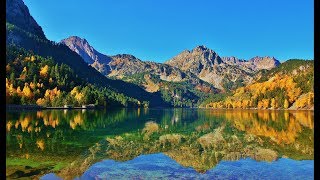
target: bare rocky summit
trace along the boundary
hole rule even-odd
[[[108,56],[100,53],[93,48],[87,41],[87,40],[76,36],[72,36],[70,37],[62,40],[61,43],[66,45],[67,46],[73,51],[80,55],[86,63],[90,64],[93,67],[97,70],[104,75],[107,75],[110,71],[111,69],[107,65],[112,59]]]
[[[233,82],[233,83],[238,80],[245,83],[249,83],[252,79],[251,75],[252,71],[247,71],[241,67],[237,64],[233,63],[225,63],[216,52],[204,46],[198,46],[190,51],[184,51],[179,54],[166,62],[164,63],[176,67],[184,71],[190,72],[194,74],[201,79],[213,85],[217,88],[223,90],[226,83]],[[235,61],[241,61],[236,59],[230,59],[230,62]]]
[[[248,62],[248,64],[251,64],[253,69],[257,71],[258,70],[265,69],[269,70],[280,65],[280,62],[276,59],[273,57],[266,56],[264,57],[259,57],[258,56],[251,58]]]

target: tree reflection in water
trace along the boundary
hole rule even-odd
[[[19,177],[16,172],[21,171],[26,174],[33,170],[38,172],[33,176],[37,176],[52,171],[65,179],[70,179],[80,175],[94,163],[103,159],[111,159],[123,161],[132,159],[142,154],[146,154],[162,152],[170,157],[183,166],[192,167],[199,172],[203,172],[214,167],[222,160],[236,160],[247,157],[260,161],[273,161],[281,157],[288,157],[294,159],[313,159],[313,123],[314,119],[313,111],[283,111],[253,110],[214,110],[192,109],[116,109],[114,110],[88,110],[84,111],[78,110],[59,110],[24,112],[7,112],[7,122],[6,126],[7,132],[7,177]]]

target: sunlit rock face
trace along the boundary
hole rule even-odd
[[[84,61],[101,73],[106,76],[110,78],[120,79],[128,82],[136,84],[143,88],[148,92],[154,93],[162,90],[167,88],[165,84],[168,82],[177,83],[186,83],[192,87],[190,88],[201,92],[210,93],[217,92],[217,89],[213,86],[207,83],[199,78],[191,72],[183,71],[176,67],[171,66],[167,64],[158,63],[150,61],[143,61],[136,57],[132,55],[128,54],[119,54],[111,56],[105,55],[101,53],[96,50],[89,44],[87,40],[76,36],[71,36],[71,37],[64,39],[59,43],[61,43],[69,47],[73,51],[80,55]],[[172,94],[173,97],[176,94]]]
[[[70,37],[62,40],[61,43],[64,44],[70,48],[70,49],[78,54],[82,57],[85,62],[89,64],[96,69],[101,73],[105,75],[109,73],[110,71],[110,67],[108,67],[108,63],[111,61],[111,57],[108,56],[100,53],[97,51],[91,46],[90,45],[86,39],[83,39],[77,36],[72,36]]]
[[[198,46],[190,51],[186,50],[164,63],[158,63],[150,61],[143,61],[132,55],[126,54],[120,54],[112,56],[105,55],[97,51],[84,39],[74,36],[62,40],[61,43],[67,45],[70,49],[78,54],[89,64],[103,74],[109,77],[131,81],[137,81],[137,77],[134,77],[134,75],[145,73],[151,74],[156,76],[162,80],[172,82],[182,82],[187,81],[194,86],[201,86],[200,89],[204,88],[201,80],[208,83],[221,90],[230,90],[225,87],[225,83],[231,83],[242,82],[246,84],[252,81],[252,73],[262,69],[270,69],[279,65],[279,61],[272,57],[255,57],[249,60],[242,60],[235,57],[226,57],[222,58],[214,51],[204,46]],[[155,92],[154,88],[145,87],[146,90],[150,92]],[[145,86],[141,82],[140,86]]]
[[[256,56],[248,60],[240,59],[236,58],[238,57],[230,56],[232,57],[223,57],[221,58],[223,62],[228,64],[238,66],[244,70],[250,72],[255,72],[260,70],[265,69],[269,70],[276,67],[280,65],[280,62],[276,59],[274,57],[266,56],[262,57]]]
[[[232,60],[224,60],[214,51],[204,46],[198,46],[190,51],[186,50],[169,60],[164,63],[178,68],[184,71],[193,73],[195,75],[199,78],[213,85],[217,88],[223,90],[224,83],[229,82],[234,82],[241,79],[245,83],[251,82],[252,78],[250,75],[253,71],[247,68],[242,68],[240,63],[236,63],[241,60],[233,59],[234,63],[226,63]]]

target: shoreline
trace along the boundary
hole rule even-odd
[[[66,110],[70,109],[68,110],[75,109],[99,109],[106,108],[102,106],[90,107],[47,107],[35,105],[20,105],[6,104],[6,110],[38,110],[55,109],[62,109]]]
[[[266,109],[250,108],[244,108],[246,109],[238,108],[211,108],[199,107],[199,109],[217,110],[261,110],[276,111],[297,111],[302,110],[306,111],[306,110],[310,111],[314,111],[313,107],[312,109],[289,109],[291,108],[285,109]]]
[[[97,106],[93,107],[89,106],[83,107],[70,107],[72,106],[64,107],[47,107],[35,105],[22,105],[6,104],[6,110],[36,110],[59,109],[63,110],[82,109],[102,109],[107,107],[101,106]],[[314,108],[308,109],[289,109],[291,108],[285,109],[267,109],[249,108],[244,108],[246,109],[238,108],[213,108],[197,107],[193,107],[193,109],[197,109],[216,110],[259,110],[278,111],[301,111],[299,110],[306,111],[314,111]],[[170,108],[174,108],[176,107],[172,107]],[[152,108],[151,106],[150,108]],[[179,108],[178,106],[177,108]]]

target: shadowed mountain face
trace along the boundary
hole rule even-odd
[[[45,38],[44,31],[43,33],[42,29],[30,14],[28,9],[26,5],[20,0],[6,0],[6,21],[10,23],[14,24],[20,28],[31,33],[36,34],[42,38]]]

